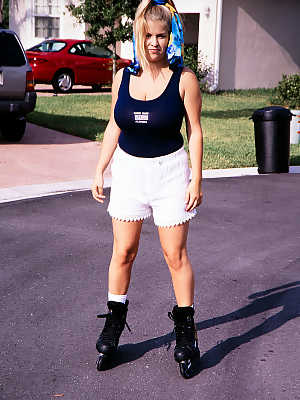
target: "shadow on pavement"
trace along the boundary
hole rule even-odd
[[[252,303],[232,313],[205,321],[197,324],[197,330],[202,330],[210,327],[237,320],[250,317],[282,306],[282,310],[268,318],[261,324],[253,328],[244,334],[226,339],[209,350],[202,356],[202,369],[208,369],[218,364],[227,355],[232,351],[244,344],[249,342],[254,339],[277,329],[290,320],[300,316],[300,281],[296,281],[291,283],[262,292],[253,294],[248,297],[250,299],[255,299]],[[272,293],[283,289],[288,289],[276,293]]]
[[[76,136],[78,135],[78,127],[80,126],[80,137],[84,137],[86,139],[94,141],[97,135],[104,131],[107,125],[108,121],[103,119],[87,116],[64,115],[62,109],[62,114],[59,115],[40,111],[33,111],[28,117],[28,122],[45,127],[49,129],[55,129],[61,132]],[[40,140],[43,140],[43,144],[45,143],[44,139],[40,136]],[[49,143],[51,145],[51,138]],[[72,140],[71,136],[69,140]],[[46,139],[49,140],[49,137]]]
[[[277,329],[290,320],[300,316],[300,281],[296,281],[282,286],[273,288],[262,292],[252,294],[248,298],[254,301],[250,304],[238,310],[226,315],[197,323],[195,328],[199,331],[226,323],[250,317],[282,306],[282,310],[268,318],[262,323],[241,335],[229,338],[219,343],[201,356],[201,366],[198,366],[193,376],[199,374],[202,370],[210,368],[215,366],[219,363],[232,351],[244,344],[249,342],[254,339]],[[137,360],[150,350],[166,346],[168,351],[171,343],[175,338],[171,332],[165,335],[135,344],[126,344],[119,347],[117,355],[111,362],[107,369],[113,368],[119,365]],[[300,258],[296,261],[300,264]],[[200,342],[200,353],[201,351],[201,340]]]

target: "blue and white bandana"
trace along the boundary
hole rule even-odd
[[[170,68],[174,68],[183,66],[183,46],[184,42],[183,35],[183,28],[178,14],[174,8],[167,1],[163,0],[153,0],[150,2],[154,5],[163,5],[170,9],[172,16],[171,22],[172,26],[171,30],[170,37],[167,49],[167,56]],[[137,75],[140,69],[140,64],[137,58],[137,56],[135,36],[133,32],[133,42],[134,58],[130,66],[127,68],[130,73]]]

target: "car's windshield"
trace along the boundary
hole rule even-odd
[[[26,59],[22,49],[15,35],[9,32],[1,31],[0,34],[0,50],[1,48],[0,57],[0,66],[14,66],[12,67],[22,66],[26,64]]]
[[[82,42],[76,44],[70,49],[70,53],[72,54],[86,56],[90,57],[109,58],[112,56],[112,52],[110,50],[100,47],[96,46],[91,43]]]
[[[28,51],[45,52],[58,52],[62,50],[66,45],[66,43],[65,42],[57,41],[45,41],[29,49],[28,50]]]

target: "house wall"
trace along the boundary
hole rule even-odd
[[[9,27],[17,33],[20,38],[23,45],[26,50],[30,41],[30,39],[34,37],[34,24],[32,23],[33,15],[33,0],[10,0],[9,17]]]
[[[61,17],[60,30],[60,36],[61,38],[80,39],[85,39],[86,24],[77,22],[77,20],[70,14],[71,13],[67,10],[66,5],[71,2],[67,0],[61,0],[62,4],[61,11],[60,19]],[[79,3],[79,0],[77,0],[72,2],[76,5]]]
[[[199,13],[202,6],[206,1],[206,0],[178,0],[174,0],[174,3],[179,13]],[[207,0],[207,1],[211,1],[209,0]]]
[[[18,34],[25,49],[26,49],[44,40],[46,37],[35,37],[35,13],[34,0],[10,0],[9,22],[10,28]],[[79,24],[69,13],[65,6],[70,2],[67,0],[60,0],[60,8],[59,13],[51,16],[60,17],[59,32],[59,37],[64,38],[85,39],[85,24]]]
[[[220,89],[238,89],[262,87],[274,87],[282,77],[282,73],[300,73],[300,47],[298,42],[300,35],[300,26],[299,22],[300,10],[300,0],[287,0],[283,2],[271,0],[251,0],[224,0],[223,7],[221,44],[220,79]]]

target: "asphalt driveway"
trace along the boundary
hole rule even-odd
[[[160,250],[156,230],[151,220],[144,222],[139,252],[135,265],[129,296],[128,322],[132,330],[132,334],[125,330],[121,340],[119,356],[112,369],[99,373],[95,365],[97,354],[94,344],[104,321],[96,319],[96,314],[105,310],[107,286],[106,275],[112,247],[111,221],[104,207],[95,202],[88,191],[4,203],[0,204],[0,221],[1,243],[0,251],[1,273],[0,287],[1,305],[1,331],[0,398],[4,400],[39,400],[60,398],[74,400],[152,399],[253,400],[283,400],[300,399],[299,361],[300,269],[300,229],[299,174],[276,174],[265,176],[256,176],[204,180],[204,200],[197,217],[190,223],[189,250],[196,277],[196,319],[202,359],[202,369],[193,379],[186,381],[181,378],[173,358],[174,339],[171,333],[172,325],[167,315],[174,303],[169,275]]]

